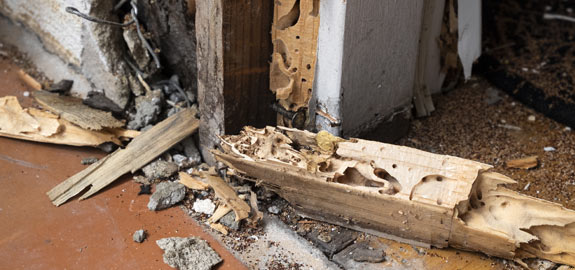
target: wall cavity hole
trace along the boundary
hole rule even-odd
[[[300,39],[300,38],[299,34],[297,37],[296,35],[296,39]]]
[[[297,72],[298,70],[295,66],[292,70],[292,72]]]
[[[304,82],[304,83],[308,81],[304,78],[302,78],[302,82]]]
[[[437,175],[436,180],[440,182],[443,181],[443,177],[439,176],[438,177]]]
[[[482,200],[482,194],[481,190],[477,190],[476,195],[477,193],[477,198],[478,200]]]
[[[442,201],[439,197],[436,202],[438,206],[439,205],[442,205]]]
[[[485,206],[485,203],[483,202],[479,203],[482,205],[480,206]]]
[[[397,166],[398,165],[394,164],[393,163],[392,168],[396,169],[394,168],[397,168]]]
[[[508,204],[508,202],[506,201],[501,203],[501,207],[506,207]]]
[[[311,64],[307,64],[306,67],[308,70],[311,70]]]

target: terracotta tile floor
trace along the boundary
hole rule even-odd
[[[53,207],[45,193],[62,181],[86,167],[79,162],[84,158],[93,156],[102,158],[103,153],[94,149],[35,143],[5,138],[0,138],[0,269],[171,269],[162,260],[162,250],[156,246],[155,240],[174,236],[185,237],[193,235],[205,238],[224,260],[218,269],[244,269],[244,266],[216,241],[204,232],[196,223],[177,207],[157,212],[147,210],[148,195],[138,196],[139,187],[127,175],[93,197],[83,201],[72,200],[59,207]],[[31,99],[22,95],[26,88],[17,77],[17,68],[5,60],[0,60],[0,96],[16,95],[23,104],[30,104]],[[133,242],[132,233],[140,228],[148,231],[148,239],[140,244]]]

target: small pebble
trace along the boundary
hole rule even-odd
[[[138,230],[133,234],[133,238],[134,242],[141,243],[145,240],[146,236],[146,234],[144,230]]]
[[[531,183],[529,182],[530,183],[526,184],[524,188],[522,189],[526,191],[529,189]]]
[[[564,131],[568,132],[572,130],[570,126],[569,128],[568,126],[564,128]]]
[[[534,122],[536,119],[537,118],[533,115],[529,115],[531,116],[528,116],[527,120],[531,122]]]
[[[548,147],[544,147],[544,150],[545,152],[549,152],[556,151],[556,148],[549,146]]]
[[[24,97],[29,97],[30,96],[30,92],[28,91],[24,91],[23,94]]]

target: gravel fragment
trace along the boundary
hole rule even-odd
[[[134,242],[141,243],[145,240],[146,236],[146,232],[145,231],[141,229],[142,230],[138,230],[133,234],[133,238]]]
[[[183,200],[185,196],[186,192],[185,186],[179,183],[175,182],[165,181],[167,182],[162,182],[156,185],[156,190],[150,197],[149,202],[147,206],[150,210],[155,211],[167,208]]]

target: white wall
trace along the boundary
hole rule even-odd
[[[81,12],[103,19],[109,19],[114,17],[112,9],[116,1],[106,0],[0,0],[0,13],[35,33],[48,51],[57,55],[66,62],[71,64],[76,71],[84,77],[90,83],[73,86],[72,91],[83,97],[90,90],[102,91],[111,99],[123,108],[128,101],[130,91],[126,76],[128,70],[122,60],[121,28],[89,22],[65,11],[66,6],[73,6]],[[43,66],[39,62],[36,66]]]

